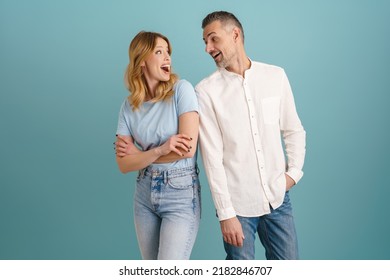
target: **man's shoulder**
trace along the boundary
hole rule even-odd
[[[257,61],[252,61],[251,60],[253,69],[261,71],[264,71],[270,73],[277,73],[284,72],[284,70],[283,68],[279,66],[266,63]]]
[[[221,78],[221,74],[219,70],[218,69],[211,74],[200,81],[195,87],[196,90],[206,87],[212,84],[216,85],[215,84],[215,82],[216,82]]]

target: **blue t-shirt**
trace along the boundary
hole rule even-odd
[[[148,101],[143,103],[138,110],[133,111],[127,98],[126,98],[121,107],[119,115],[117,134],[131,136],[136,144],[144,151],[156,147],[160,146],[166,142],[171,136],[178,133],[179,116],[184,113],[194,111],[198,112],[198,104],[196,94],[192,85],[187,80],[179,80],[174,86],[174,95],[167,100],[156,102],[152,102]],[[195,166],[196,160],[196,155],[192,158],[184,159],[169,163],[159,164],[153,164],[150,166],[154,169],[164,170],[174,168],[179,168]]]

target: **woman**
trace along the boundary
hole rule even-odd
[[[158,33],[142,31],[135,36],[130,45],[129,52],[130,61],[125,76],[130,94],[123,104],[120,110],[117,133],[117,141],[115,142],[117,163],[121,172],[139,171],[134,199],[134,218],[138,242],[143,259],[189,259],[199,226],[200,214],[200,188],[196,163],[196,154],[199,122],[197,98],[194,89],[190,83],[184,80],[179,80],[177,76],[171,72],[171,46],[169,40],[164,36]]]

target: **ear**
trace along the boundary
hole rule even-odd
[[[234,42],[238,42],[237,41],[240,37],[240,29],[236,27],[234,27],[233,30],[233,38]]]
[[[140,64],[141,67],[144,67],[145,65],[145,61],[142,61]]]

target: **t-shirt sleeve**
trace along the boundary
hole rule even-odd
[[[195,111],[195,112],[199,112],[198,103],[197,97],[194,89],[190,82],[189,82],[185,80],[180,80],[177,85],[175,95],[177,106],[178,116],[185,113]]]
[[[125,100],[122,105],[119,112],[118,123],[116,134],[130,136],[131,134],[129,123],[129,119],[128,121],[129,116],[128,111],[127,100]]]

